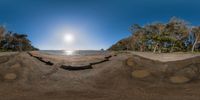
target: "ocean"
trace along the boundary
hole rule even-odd
[[[47,54],[56,55],[64,55],[68,56],[81,55],[90,55],[103,54],[107,54],[108,52],[109,51],[99,50],[75,50],[71,51],[63,50],[40,50],[39,52]]]

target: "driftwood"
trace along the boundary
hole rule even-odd
[[[111,55],[104,57],[107,61],[108,60],[113,56]]]
[[[99,64],[110,60],[108,59],[104,59],[104,60],[97,62],[89,63],[92,65],[94,65]]]
[[[87,64],[89,65],[80,66],[76,66],[66,65],[61,65],[60,69],[61,68],[63,68],[63,69],[72,71],[75,70],[73,71],[78,70],[92,69],[93,67],[92,68],[91,64]]]
[[[109,61],[109,59],[113,56],[110,55],[103,58],[105,59],[97,62],[93,62],[85,65],[61,65],[60,68],[67,70],[73,71],[74,69],[74,71],[79,70],[92,69],[93,67],[91,66],[98,64]],[[51,66],[55,64],[49,61],[44,60],[42,57],[35,56],[33,55],[29,52],[28,53],[29,55],[35,58],[44,63],[48,65],[52,65]]]
[[[51,66],[55,64],[53,63],[52,62],[43,60],[43,58],[42,57],[38,57],[33,55],[29,52],[28,53],[29,55],[35,58],[48,65],[52,65]]]
[[[98,64],[108,61],[109,61],[109,59],[113,56],[109,55],[111,56],[107,56],[103,58],[105,59],[97,62],[90,63],[86,65],[80,65],[76,66],[68,65],[60,65],[62,66],[59,68],[63,68],[63,69],[72,71],[72,70],[76,71],[74,70],[79,70],[92,69],[93,67],[91,66]]]

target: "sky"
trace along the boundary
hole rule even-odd
[[[129,27],[134,24],[138,24],[142,25],[150,23],[157,21],[166,23],[171,17],[175,16],[183,19],[189,22],[193,25],[200,25],[200,15],[200,0],[0,0],[0,25],[4,25],[7,29],[7,30],[19,33],[24,33],[28,35],[34,46],[42,50],[84,50],[88,49],[93,50],[97,50],[102,48],[106,49],[108,48],[119,40],[132,35],[129,31]],[[66,41],[66,36],[69,36],[69,34],[73,37],[72,41]]]

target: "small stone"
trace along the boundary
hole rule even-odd
[[[126,60],[126,64],[129,66],[134,66],[135,64],[133,57],[131,57]]]
[[[147,70],[136,70],[132,72],[132,76],[136,78],[144,78],[150,76],[150,72]]]
[[[186,83],[190,81],[190,79],[184,76],[173,76],[168,79],[173,83],[179,84]]]
[[[13,80],[17,78],[17,75],[14,73],[7,73],[4,77],[5,80]]]

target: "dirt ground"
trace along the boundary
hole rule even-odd
[[[126,65],[126,59],[134,55],[126,54],[119,54],[111,58],[110,61],[105,62],[93,66],[93,69],[82,70],[76,71],[70,71],[60,68],[57,70],[53,70],[58,66],[54,66],[47,65],[35,58],[30,56],[25,52],[21,53],[14,53],[10,55],[6,54],[0,56],[0,100],[200,100],[200,84],[199,80],[192,81],[192,82],[184,84],[174,84],[158,79],[148,81],[141,79],[136,79],[131,76],[132,69]]]

